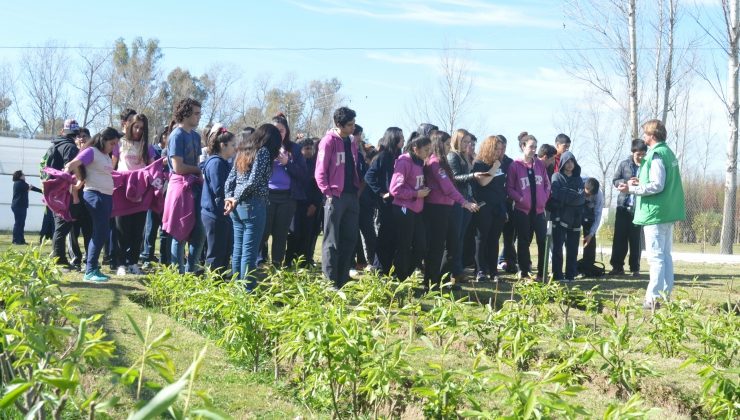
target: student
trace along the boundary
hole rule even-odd
[[[564,153],[570,149],[571,143],[571,139],[565,134],[561,133],[556,136],[555,140],[555,144],[556,152],[554,166],[553,168],[554,172],[558,172],[559,168],[561,167],[560,163],[561,157]]]
[[[452,134],[451,143],[451,149],[447,156],[448,161],[453,175],[456,188],[467,201],[472,200],[472,183],[486,176],[481,172],[471,173],[473,148],[473,137],[466,129],[458,129]],[[451,217],[452,228],[458,235],[458,246],[454,254],[448,249],[444,259],[450,261],[450,272],[455,283],[464,283],[464,274],[463,255],[464,241],[471,218],[471,213],[466,211],[460,205],[454,204]]]
[[[633,277],[638,277],[640,270],[642,226],[633,223],[636,200],[635,195],[628,192],[619,192],[616,212],[611,256],[610,261],[612,268],[608,275],[625,275],[624,266],[625,259],[629,248],[629,270]],[[631,145],[631,155],[619,164],[612,180],[614,187],[618,187],[621,183],[626,183],[632,178],[637,177],[641,163],[648,149],[647,145],[640,139],[634,139]]]
[[[577,273],[577,258],[581,226],[582,227],[585,204],[584,183],[581,177],[581,169],[572,153],[567,151],[561,155],[559,166],[552,179],[551,196],[547,207],[551,210],[550,218],[553,222],[552,237],[553,242],[552,251],[553,280],[573,282]],[[565,263],[565,273],[563,278],[563,245],[565,245],[566,258]]]
[[[371,189],[367,187],[365,180],[365,176],[369,168],[370,161],[374,156],[373,151],[367,149],[364,140],[363,128],[357,123],[353,135],[353,140],[358,148],[358,155],[357,168],[361,182],[359,196],[360,210],[358,219],[360,234],[356,246],[356,270],[362,270],[374,262],[375,250],[377,243],[377,235],[375,230],[374,219],[376,207],[376,201]]]
[[[457,203],[470,212],[478,212],[478,205],[465,199],[456,188],[452,180],[452,172],[446,157],[450,151],[450,134],[440,131],[432,131],[431,136],[431,153],[426,160],[423,170],[425,181],[430,190],[429,194],[425,197],[423,214],[427,242],[424,269],[424,283],[427,288],[440,286],[442,269],[442,258],[446,247],[453,254],[461,244],[457,242],[459,238],[457,232],[449,227],[453,204]],[[454,289],[459,289],[459,285],[453,285]]]
[[[198,165],[199,157],[201,153],[201,144],[200,137],[196,130],[201,116],[201,104],[197,101],[186,97],[177,103],[174,115],[177,126],[173,128],[169,137],[167,151],[171,173],[163,215],[163,226],[165,231],[172,235],[171,255],[180,273],[196,271],[205,240],[204,229],[201,219],[201,210],[200,205],[202,190],[202,172]],[[177,213],[181,208],[192,208],[191,216],[187,216],[183,221]],[[189,243],[189,251],[186,265],[185,256],[185,242]],[[176,203],[180,200],[188,200],[188,203]]]
[[[298,142],[301,149],[301,153],[306,163],[307,175],[303,181],[307,199],[297,200],[295,215],[288,236],[286,255],[286,262],[290,264],[295,260],[300,258],[309,267],[314,265],[314,252],[316,239],[319,233],[321,211],[323,196],[316,183],[314,175],[316,164],[315,141],[309,137]]]
[[[118,147],[113,149],[112,160],[115,168],[119,171],[132,171],[142,169],[154,161],[156,153],[153,146],[149,142],[149,135],[148,118],[143,114],[135,114],[125,126],[124,136],[120,141]],[[146,221],[146,210],[129,215],[116,217],[115,222],[117,245],[117,255],[115,256],[116,274],[123,277],[127,274],[138,275],[143,274],[138,264],[144,236],[144,229]]]
[[[498,269],[510,274],[518,273],[517,260],[517,256],[515,244],[516,240],[516,232],[514,224],[514,205],[513,201],[507,194],[506,203],[507,217],[502,228],[502,240],[503,244],[501,252],[498,259]],[[505,153],[502,159],[502,166],[509,167],[514,160]],[[498,136],[507,143],[506,138],[500,134]]]
[[[401,155],[396,161],[390,187],[390,192],[393,197],[393,212],[396,235],[396,248],[393,262],[396,278],[403,280],[409,277],[425,255],[426,241],[424,221],[421,214],[424,206],[424,198],[432,191],[425,185],[424,172],[424,162],[431,152],[431,141],[429,137],[423,136],[418,136],[408,142],[407,148],[408,152]]]
[[[67,252],[70,263],[77,271],[83,271],[83,265],[86,261],[86,257],[82,252],[79,245],[79,237],[82,231],[83,226],[87,225],[88,233],[83,236],[83,241],[89,241],[92,227],[90,217],[84,205],[85,204],[73,206],[75,220],[71,229],[67,237]],[[91,145],[92,141],[89,129],[80,126],[80,131],[75,140],[75,142],[80,152]],[[86,250],[88,245],[86,242],[84,246]]]
[[[548,174],[551,180],[555,170],[555,164],[557,152],[557,149],[551,145],[547,144],[542,144],[539,149],[537,153],[537,157],[544,163]]]
[[[223,272],[227,269],[232,246],[233,228],[230,217],[224,214],[225,204],[225,196],[224,187],[231,168],[228,162],[235,154],[235,136],[220,124],[215,124],[208,136],[208,158],[203,166],[204,186],[201,201],[201,219],[205,228],[207,248],[205,262],[213,270],[219,270]]]
[[[482,206],[479,212],[473,216],[476,229],[475,244],[476,280],[481,282],[489,279],[494,282],[499,282],[497,263],[499,248],[499,240],[505,222],[508,218],[506,204],[506,176],[509,164],[503,160],[506,149],[505,139],[499,136],[489,136],[482,143],[472,170],[476,172],[483,172],[491,175],[478,180],[473,186],[473,196],[476,202]]]
[[[586,267],[593,267],[596,257],[596,234],[601,224],[602,212],[604,205],[604,195],[600,188],[600,183],[594,178],[588,177],[584,177],[585,207],[583,221],[583,262]],[[580,273],[585,275],[586,273]]]
[[[356,165],[358,154],[357,146],[352,140],[351,135],[354,130],[356,112],[346,107],[341,107],[335,111],[333,117],[335,128],[328,131],[319,144],[315,177],[319,188],[325,197],[324,214],[324,235],[322,247],[322,271],[327,278],[334,283],[334,288],[340,288],[348,281],[350,267],[358,235],[359,203],[358,196],[360,181]]]
[[[290,225],[295,213],[297,200],[305,200],[306,195],[303,183],[307,172],[305,161],[301,152],[301,147],[291,140],[288,122],[284,114],[280,113],[272,119],[272,123],[278,128],[282,137],[281,149],[273,164],[272,173],[269,183],[269,201],[267,210],[266,225],[262,242],[262,259],[268,261],[267,249],[268,237],[272,237],[270,253],[272,266],[281,267],[284,263],[288,233]]]
[[[104,243],[108,238],[110,226],[109,222],[112,209],[113,180],[112,176],[113,164],[110,155],[121,137],[120,133],[115,129],[108,127],[93,138],[92,146],[84,150],[73,160],[65,166],[65,170],[76,175],[78,181],[74,188],[78,190],[84,186],[83,200],[92,219],[93,231],[88,250],[84,281],[95,282],[105,282],[110,278],[101,272],[98,260]],[[81,169],[84,165],[84,177]]]
[[[519,271],[519,278],[525,278],[530,276],[531,262],[529,247],[534,236],[536,236],[538,252],[537,263],[537,279],[541,280],[543,269],[545,246],[546,223],[545,216],[545,206],[549,197],[551,186],[544,164],[534,156],[538,145],[535,137],[524,132],[519,145],[522,152],[522,157],[514,161],[509,168],[506,181],[507,193],[514,203],[514,221],[517,237],[517,248]]]
[[[374,157],[364,177],[368,187],[375,194],[378,211],[377,223],[378,227],[377,239],[373,266],[386,276],[390,272],[395,252],[395,241],[396,233],[394,228],[392,197],[390,193],[390,185],[395,162],[404,146],[404,138],[403,131],[397,127],[388,127],[379,143],[378,154]]]
[[[239,279],[247,279],[246,289],[251,292],[256,286],[256,279],[252,273],[257,267],[256,262],[265,227],[268,195],[268,184],[273,167],[272,162],[278,156],[281,145],[281,133],[273,124],[263,124],[245,141],[239,143],[234,163],[225,184],[225,214],[232,216],[234,239],[232,257],[232,274]]]
[[[27,210],[29,206],[28,193],[30,191],[41,193],[41,189],[26,183],[24,173],[20,170],[14,172],[12,176],[13,186],[13,193],[11,205],[11,209],[14,215],[14,223],[12,237],[12,244],[17,245],[26,245],[24,234],[25,223],[27,214]]]

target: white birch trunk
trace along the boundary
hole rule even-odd
[[[727,147],[727,164],[725,182],[725,193],[723,211],[723,219],[720,243],[720,253],[725,254],[732,254],[735,231],[735,222],[737,175],[738,129],[738,28],[739,21],[738,16],[738,9],[740,5],[740,0],[730,0],[729,9],[730,16],[728,22],[729,47],[728,74],[728,106],[727,110],[729,119],[730,136]]]
[[[637,76],[637,60],[636,37],[636,0],[629,0],[628,18],[629,32],[630,55],[629,72],[629,115],[632,139],[639,138],[638,125],[638,99]]]

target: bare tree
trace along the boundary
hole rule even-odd
[[[51,135],[56,134],[59,128],[59,123],[64,119],[67,107],[67,90],[69,62],[64,49],[60,48],[58,44],[50,41],[40,47],[26,50],[20,59],[20,85],[23,90],[23,97],[29,101],[27,113],[23,111],[18,100],[17,91],[12,91],[17,115],[30,136],[35,136],[40,130],[42,134]]]
[[[585,113],[583,125],[587,144],[586,155],[591,157],[596,164],[599,174],[599,181],[605,188],[605,201],[606,207],[610,207],[613,196],[614,188],[606,188],[607,185],[611,185],[611,176],[622,152],[626,143],[627,135],[629,128],[623,117],[612,117],[614,113],[606,112],[606,107],[596,101],[589,101],[588,109]]]
[[[725,189],[723,211],[722,229],[720,239],[720,254],[732,254],[736,231],[737,174],[738,133],[739,115],[738,92],[738,78],[740,23],[739,14],[740,0],[722,0],[722,8],[723,14],[721,18],[709,16],[709,24],[705,24],[698,14],[694,16],[695,20],[715,45],[723,50],[727,59],[727,81],[726,92],[724,91],[718,66],[715,63],[712,75],[700,70],[699,74],[709,85],[725,106],[729,129],[725,173]],[[716,23],[719,19],[722,23]]]
[[[6,132],[10,131],[9,114],[10,109],[13,102],[11,98],[12,94],[13,78],[12,68],[9,63],[5,62],[0,64],[0,132]]]
[[[231,101],[230,93],[239,78],[238,74],[231,67],[217,64],[210,67],[205,74],[201,76],[200,80],[206,91],[207,100],[203,105],[204,115],[208,125],[218,121],[227,126],[231,124],[233,117],[233,113],[227,104]]]
[[[79,106],[82,112],[82,126],[86,127],[94,124],[97,119],[108,111],[109,105],[107,102],[110,97],[111,63],[112,51],[87,50],[83,49],[79,54],[82,61],[82,77],[78,84],[74,85],[75,89],[79,91],[81,96]]]

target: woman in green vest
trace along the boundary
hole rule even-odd
[[[645,309],[659,308],[658,297],[669,298],[675,280],[671,253],[674,222],[685,219],[685,208],[684,195],[677,158],[666,143],[667,129],[662,121],[654,119],[643,124],[643,140],[648,146],[648,151],[639,170],[638,176],[618,186],[619,191],[637,195],[633,224],[644,226],[647,258],[650,266],[650,281],[647,288],[644,304]]]

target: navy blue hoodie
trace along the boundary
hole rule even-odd
[[[561,156],[557,173],[553,174],[551,194],[548,204],[548,209],[551,213],[551,220],[566,228],[579,229],[583,221],[583,214],[585,206],[585,200],[584,183],[581,177],[581,168],[578,164],[574,155],[569,151],[567,151]],[[570,176],[566,176],[563,171],[565,164],[571,160],[575,163],[574,168]]]

